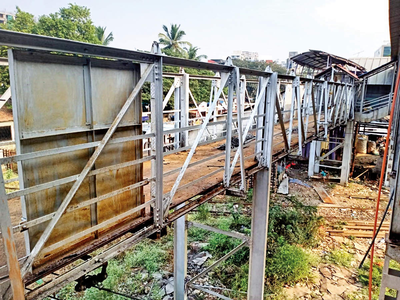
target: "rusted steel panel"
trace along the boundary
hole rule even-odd
[[[13,51],[14,57],[13,69],[15,90],[14,104],[14,119],[17,124],[17,154],[21,154],[96,141],[100,141],[129,96],[140,77],[139,65],[109,61],[35,53],[31,57],[22,51]],[[140,211],[97,232],[92,233],[54,249],[50,246],[93,226],[134,208],[142,203],[143,188],[140,187],[102,201],[93,206],[88,206],[63,215],[34,263],[35,269],[62,254],[69,253],[73,254],[77,245],[93,243],[102,234],[140,216]],[[32,159],[22,162],[20,171],[25,188],[78,174],[82,171],[94,149],[85,149],[51,156]],[[70,205],[80,203],[93,197],[97,197],[143,180],[143,168],[140,164],[100,174],[85,179],[72,201]],[[69,183],[25,196],[25,208],[28,221],[56,211],[74,183]],[[142,142],[138,140],[124,143],[107,145],[95,163],[94,169],[101,168],[142,158]],[[114,135],[115,138],[141,134],[141,102],[139,96],[126,114]],[[29,229],[29,245],[32,250],[49,222],[45,222]]]

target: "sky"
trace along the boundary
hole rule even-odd
[[[261,59],[286,60],[289,51],[305,52],[309,49],[321,50],[347,58],[372,56],[379,47],[390,40],[388,20],[388,0],[229,0],[175,0],[171,1],[149,0],[132,0],[128,1],[116,0],[76,0],[76,4],[90,8],[93,22],[97,26],[106,26],[108,30],[113,32],[114,40],[109,46],[135,50],[150,50],[152,42],[158,39],[158,33],[162,32],[162,25],[179,24],[186,33],[185,40],[200,48],[199,54],[205,54],[210,58],[224,58],[233,54],[233,50],[241,50],[258,52]],[[71,0],[1,0],[0,11],[14,12],[16,6],[36,16],[52,13],[72,2]]]

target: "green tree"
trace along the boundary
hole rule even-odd
[[[99,39],[102,45],[109,45],[114,39],[113,34],[111,31],[106,37],[106,27],[97,26],[96,29],[97,38]]]
[[[17,5],[16,10],[15,19],[9,21],[1,26],[2,29],[6,29],[19,32],[29,33],[33,33],[35,30],[36,23],[32,14],[22,11]]]
[[[101,42],[97,36],[96,26],[92,22],[90,14],[90,10],[86,7],[70,3],[68,7],[60,8],[58,12],[42,16],[39,19],[34,33],[55,37],[79,41],[96,44],[100,44]]]
[[[185,47],[184,49],[186,52],[185,54],[186,58],[194,60],[199,61],[202,59],[207,59],[207,55],[198,55],[198,53],[197,53],[200,48],[192,46],[188,47],[190,48]]]
[[[186,41],[182,41],[182,37],[186,35],[185,31],[179,29],[181,25],[173,24],[171,24],[170,30],[166,25],[163,25],[163,27],[164,33],[159,33],[158,38],[159,36],[159,43],[164,46],[163,50],[170,50],[169,53],[174,53],[176,54],[184,52],[183,47],[186,46],[191,46],[191,43],[190,43]]]
[[[33,33],[36,25],[33,15],[29,13],[22,11],[17,5],[16,10],[15,19],[11,20],[4,24],[0,25],[0,28],[10,30],[27,33]],[[9,77],[9,70],[8,66],[0,66],[0,96],[6,91],[10,84]],[[7,47],[1,45],[0,50],[0,57],[7,57]]]
[[[48,15],[44,15],[39,17],[38,21],[36,21],[33,15],[27,12],[23,11],[17,6],[16,9],[15,19],[8,22],[0,26],[3,29],[27,33],[31,33],[74,40],[97,44],[108,43],[112,41],[113,37],[111,32],[104,40],[98,37],[98,30],[91,20],[90,10],[86,7],[73,4],[69,4],[68,7],[59,8],[59,11]],[[0,94],[3,94],[9,86],[9,76],[8,67],[0,67]],[[7,57],[7,47],[0,47],[0,57]]]
[[[256,61],[245,60],[237,59],[233,59],[233,64],[238,67],[246,68],[251,69],[264,71],[268,65],[269,66],[270,66],[273,72],[277,72],[279,74],[286,74],[286,70],[287,69],[275,62],[268,62],[260,60]]]

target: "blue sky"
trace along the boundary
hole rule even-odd
[[[210,58],[225,58],[236,50],[257,51],[262,59],[285,59],[290,51],[302,52],[311,49],[321,50],[349,58],[357,56],[363,57],[371,56],[385,41],[389,41],[388,10],[388,0],[382,0],[244,0],[215,1],[207,0],[196,1],[184,0],[163,1],[155,0],[150,1],[140,0],[123,1],[119,0],[80,0],[73,3],[90,8],[95,25],[105,26],[113,32],[115,39],[111,46],[121,48],[150,50],[152,41],[157,40],[158,33],[162,31],[162,24],[181,23],[181,28],[186,31],[186,40],[201,48],[200,53],[205,54]],[[56,0],[1,0],[0,10],[15,11],[16,6],[37,16],[57,11],[60,7],[67,6],[70,1]]]

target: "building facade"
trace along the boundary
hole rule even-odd
[[[4,24],[15,18],[14,14],[9,13],[5,12],[0,12],[0,24]]]

